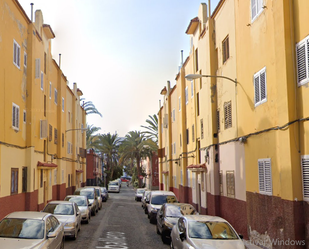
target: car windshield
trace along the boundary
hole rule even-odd
[[[100,197],[100,190],[99,189],[95,189],[96,192],[98,197]]]
[[[109,185],[118,185],[118,183],[116,182],[110,182]]]
[[[28,219],[6,218],[1,221],[0,226],[0,237],[14,238],[29,239],[43,239],[44,235],[44,221],[40,220]]]
[[[157,195],[153,196],[151,200],[151,204],[156,205],[163,205],[165,203],[172,203],[177,202],[177,200],[175,196],[161,195]]]
[[[183,205],[179,206],[169,205],[166,209],[166,216],[169,217],[180,217],[184,215],[192,215],[197,214],[197,213],[193,206],[189,204],[187,205]]]
[[[189,237],[199,239],[238,239],[237,235],[228,223],[222,222],[208,222],[190,221],[188,225],[189,233]]]
[[[44,209],[43,211],[46,212],[57,215],[74,215],[74,212],[72,204],[48,204]]]
[[[91,190],[80,190],[79,193],[77,193],[79,192],[75,193],[83,196],[87,196],[89,200],[90,199],[94,199],[94,192]]]
[[[137,189],[137,194],[142,194],[146,191],[144,189]]]
[[[87,206],[87,202],[86,199],[78,197],[66,197],[65,200],[66,201],[74,202],[75,203],[79,206]]]

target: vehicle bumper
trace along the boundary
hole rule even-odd
[[[67,236],[74,236],[75,234],[75,228],[71,228],[70,226],[70,228],[66,227],[64,229],[64,235]]]

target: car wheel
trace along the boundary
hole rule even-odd
[[[146,214],[148,214],[148,211],[146,207],[144,210],[145,215]]]
[[[94,216],[96,215],[96,211],[94,211],[96,210],[92,211],[91,215],[92,213],[92,216]]]
[[[160,235],[161,234],[158,228],[158,225],[156,225],[156,233]]]
[[[88,217],[85,223],[88,224],[89,224],[89,217]]]
[[[149,220],[151,224],[156,224],[156,218],[153,218],[151,216]]]
[[[162,232],[161,235],[162,242],[165,244],[169,244],[170,240],[166,235],[166,232]]]
[[[79,230],[75,229],[75,232],[73,236],[73,240],[76,240],[77,238],[78,231]]]

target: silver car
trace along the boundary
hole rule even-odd
[[[196,248],[194,249],[208,248],[245,249],[245,246],[242,240],[242,236],[239,236],[231,225],[224,219],[216,216],[202,215],[187,215],[180,218],[179,219],[176,225],[174,225],[171,234],[171,248],[177,249],[181,249]]]
[[[62,249],[64,248],[64,228],[63,226],[54,215],[48,213],[32,211],[22,211],[20,212],[15,212],[11,213],[5,217],[0,221],[0,247],[3,248],[18,249],[16,248],[31,249],[37,249],[35,248],[45,249],[49,248]]]
[[[87,224],[88,224],[91,218],[91,205],[87,197],[86,196],[76,195],[67,195],[64,200],[67,201],[75,202],[77,205],[81,213],[82,222],[84,222]]]
[[[95,187],[81,187],[83,188],[79,188],[74,191],[73,195],[80,195],[87,196],[91,205],[91,215],[95,216],[98,211],[99,207],[98,201],[97,194],[94,188]]]
[[[44,207],[43,212],[54,214],[59,221],[63,224],[64,228],[64,232],[65,236],[68,236],[74,238],[72,239],[76,239],[79,231],[80,231],[81,227],[81,213],[76,203],[68,201],[51,201]]]

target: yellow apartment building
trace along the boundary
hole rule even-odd
[[[51,55],[51,40],[56,37],[50,25],[44,24],[42,12],[39,10],[35,12],[35,21],[29,19],[17,0],[0,0],[0,7],[2,18],[0,25],[0,52],[2,59],[0,63],[0,100],[2,104],[0,108],[0,189],[1,217],[13,211],[22,210],[41,210],[48,201],[56,199],[62,199],[69,193],[86,181],[86,153],[85,149],[86,143],[86,135],[82,132],[86,125],[86,113],[80,105],[80,97],[82,93],[74,83],[73,89],[69,88],[67,79]]]
[[[173,118],[173,105],[169,106],[176,94],[179,101],[178,118],[174,121],[179,124],[160,129],[159,144],[160,151],[167,151],[173,141],[172,137],[176,134],[176,157],[168,153],[164,154],[164,162],[172,162],[172,166],[164,167],[163,158],[160,158],[160,175],[161,189],[166,189],[163,179],[166,174],[172,183],[168,189],[173,190],[181,201],[186,201],[192,204],[203,214],[218,215],[229,220],[236,230],[252,242],[267,248],[295,248],[309,243],[308,218],[309,184],[309,153],[307,137],[309,113],[306,103],[308,102],[309,62],[309,26],[306,21],[309,8],[309,2],[300,0],[290,1],[253,0],[247,1],[221,0],[211,15],[209,4],[201,4],[196,18],[191,19],[186,32],[190,37],[191,43],[190,53],[176,77],[176,91],[162,91],[164,102],[158,114]],[[174,160],[179,164],[176,168]]]

